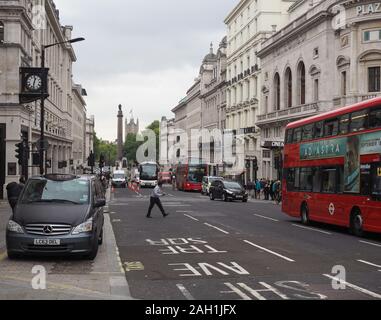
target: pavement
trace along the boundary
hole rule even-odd
[[[33,258],[17,260],[9,260],[6,255],[5,240],[5,230],[7,222],[12,212],[6,203],[0,203],[0,300],[132,300],[124,271],[121,264],[117,248],[116,242],[109,215],[105,213],[104,238],[103,244],[99,249],[98,257],[93,261],[89,261],[71,258],[49,259],[39,259]],[[46,289],[32,289],[41,284],[41,276],[45,276],[46,282]],[[108,199],[110,196],[110,190],[108,190]]]
[[[164,219],[158,209],[154,209],[151,220],[145,217],[149,202],[150,189],[142,189],[136,192],[128,189],[117,189],[113,192],[109,208],[111,220],[120,256],[132,297],[137,299],[152,300],[371,300],[381,299],[381,235],[368,234],[365,238],[355,238],[344,228],[315,223],[309,227],[302,226],[298,221],[283,214],[279,205],[268,201],[250,199],[248,203],[213,201],[199,194],[174,191],[168,187],[164,189],[169,195],[161,200],[170,215]]]

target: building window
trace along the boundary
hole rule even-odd
[[[369,30],[364,32],[364,42],[370,42],[377,41],[381,41],[381,30]]]
[[[319,79],[315,79],[314,82],[314,100],[315,102],[319,101]]]
[[[347,94],[347,72],[345,71],[344,70],[341,74],[341,94],[342,96],[346,96]]]
[[[314,48],[313,53],[313,58],[315,59],[319,57],[319,48],[317,47],[318,48]]]
[[[264,150],[263,153],[263,158],[267,159],[271,159],[271,151],[269,150]]]
[[[381,91],[380,80],[381,82],[381,77],[380,72],[381,68],[379,67],[370,67],[369,69],[368,67],[369,88],[369,92],[379,92]]]
[[[274,99],[275,111],[279,111],[280,109],[280,77],[278,73],[275,74],[274,83]]]
[[[293,90],[292,83],[292,72],[290,68],[287,68],[285,77],[286,81],[285,83],[286,87],[285,94],[286,92],[286,106],[289,108],[293,107],[292,106],[292,88]]]
[[[4,26],[3,22],[0,21],[0,43],[4,43],[5,39]]]
[[[306,100],[305,98],[306,94],[306,77],[305,66],[303,62],[300,62],[298,68],[298,85],[299,99],[298,103],[302,105],[305,104]]]

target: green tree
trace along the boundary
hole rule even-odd
[[[103,139],[98,138],[96,134],[94,134],[94,151],[96,162],[98,162],[101,154],[105,156],[107,166],[109,165],[113,166],[114,165],[116,160],[117,160],[117,145],[114,143],[102,140]]]
[[[143,144],[144,144],[144,141],[138,141],[137,140],[138,135],[134,134],[128,134],[125,140],[126,140],[124,144],[124,151],[126,155],[129,162],[132,163],[136,162],[136,154],[139,147]],[[153,122],[145,129],[148,129],[154,131],[156,136],[156,149],[157,161],[159,158],[159,150],[160,128],[160,122],[157,120]],[[142,138],[138,139],[142,140]]]

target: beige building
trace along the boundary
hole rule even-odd
[[[88,118],[86,118],[86,123],[85,142],[85,151],[84,158],[85,164],[87,167],[87,160],[92,150],[93,152],[94,150],[94,145],[95,125],[95,118],[93,115]]]
[[[379,1],[340,1],[328,0],[314,1],[312,6],[310,0],[299,0],[289,10],[290,22],[262,44],[262,49],[258,52],[261,62],[263,80],[261,90],[261,106],[257,124],[261,128],[262,164],[261,172],[263,177],[275,178],[280,175],[279,165],[286,125],[293,121],[374,97],[381,94],[380,82],[381,56],[381,6]]]
[[[213,51],[213,47],[211,47],[210,54],[206,56],[201,67],[200,73],[201,81],[201,90],[200,94],[201,104],[201,128],[210,132],[216,130],[222,134],[226,127],[226,117],[225,113],[226,109],[226,67],[227,57],[226,53],[227,47],[227,39],[225,36],[220,43],[216,55]],[[202,142],[202,157],[209,167],[208,170],[209,174],[217,176],[224,172],[223,153],[223,139],[219,139],[218,136]]]
[[[34,19],[33,1],[22,1],[10,0],[1,2],[0,9],[0,147],[0,197],[3,196],[4,186],[11,181],[17,180],[22,173],[39,174],[38,167],[23,173],[15,157],[15,144],[21,141],[21,136],[28,140],[32,150],[36,150],[36,143],[39,138],[40,130],[40,106],[39,102],[23,105],[19,104],[20,80],[19,67],[39,67],[41,62],[41,49],[44,45],[71,40],[72,26],[61,26],[58,12],[52,0],[41,1],[45,8],[46,14],[46,25],[40,26],[33,25]],[[46,49],[46,65],[49,69],[48,83],[49,97],[45,102],[46,135],[49,145],[46,155],[47,159],[52,161],[52,168],[46,170],[50,172],[69,172],[70,161],[73,155],[73,100],[72,63],[77,60],[71,44],[63,44]],[[58,169],[59,163],[66,164],[66,168]]]
[[[86,166],[85,154],[86,142],[86,103],[83,97],[87,96],[86,90],[80,85],[74,85],[73,90],[73,104],[72,127],[72,135],[73,139],[72,148],[72,157],[70,167],[71,172],[76,173],[80,173],[84,166]]]
[[[256,127],[256,120],[259,113],[260,92],[262,79],[261,66],[257,53],[261,48],[262,42],[287,23],[288,19],[288,8],[296,1],[272,0],[241,0],[229,14],[225,21],[228,29],[227,44],[227,85],[226,127],[232,131],[238,137],[241,148],[237,148],[237,152],[244,153],[237,156],[245,159],[245,169],[234,173],[244,184],[258,176],[255,167],[255,159],[260,159],[260,134]]]

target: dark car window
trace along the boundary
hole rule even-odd
[[[242,187],[239,183],[233,182],[225,182],[224,184],[225,188],[230,189],[242,189]]]
[[[27,203],[40,202],[68,202],[76,204],[89,204],[89,182],[85,180],[77,179],[66,181],[38,180],[30,180],[25,189],[21,202],[25,204]]]

